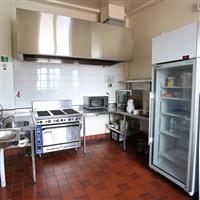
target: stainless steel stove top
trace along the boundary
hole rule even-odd
[[[52,110],[50,111],[54,116],[61,115],[65,115],[65,113],[60,110]]]
[[[64,109],[63,111],[68,114],[77,114],[78,112],[72,109]]]
[[[41,111],[35,111],[35,117],[47,117],[52,116],[50,117],[55,116],[61,116],[65,115],[69,116],[71,115],[80,114],[80,113],[72,109],[65,109],[61,110],[57,110]]]
[[[38,111],[36,112],[39,117],[42,117],[51,116],[49,112],[47,111]]]
[[[33,115],[36,122],[36,124],[44,125],[51,124],[57,124],[70,122],[74,122],[81,121],[82,117],[82,114],[78,112],[71,108],[71,104],[70,100],[67,100],[63,101],[47,101],[33,102]],[[49,109],[41,110],[43,109],[41,108],[51,108]]]

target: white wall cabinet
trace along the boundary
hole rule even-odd
[[[14,109],[14,89],[13,72],[13,64],[9,62],[8,63],[4,63],[0,62],[0,103],[3,107],[5,109]]]
[[[199,23],[195,22],[194,23],[187,25],[175,30],[165,33],[152,39],[152,64],[167,62],[177,60],[181,60],[184,56],[189,55],[189,58],[192,58],[197,57],[197,49],[198,29],[198,24]]]

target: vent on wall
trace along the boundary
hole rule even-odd
[[[111,18],[111,17],[107,19],[102,23],[104,23],[113,25],[125,27],[125,21],[123,20],[118,19],[114,18]]]

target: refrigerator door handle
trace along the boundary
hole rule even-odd
[[[153,106],[154,96],[152,92],[150,92],[150,99],[149,112],[150,110],[149,115],[149,132],[148,136],[149,134],[148,141],[148,145],[152,145],[151,144],[153,141]]]

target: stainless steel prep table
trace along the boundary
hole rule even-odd
[[[14,119],[15,122],[22,121],[28,121],[29,123],[29,125],[25,127],[21,127],[22,131],[26,131],[30,132],[31,135],[30,136],[31,141],[30,142],[27,146],[31,146],[31,154],[32,162],[33,180],[34,184],[36,181],[36,176],[35,163],[35,159],[34,142],[34,136],[35,126],[34,126],[32,118],[31,113],[24,113],[18,112],[20,113],[15,113],[14,116],[15,116]],[[5,170],[4,155],[4,149],[0,149],[0,172],[1,182],[1,186],[4,187],[6,186]]]
[[[126,121],[126,118],[129,117],[135,119],[137,119],[141,121],[149,121],[149,118],[138,114],[137,115],[135,114],[126,112],[120,109],[116,109],[116,108],[112,110],[107,111],[109,112],[109,123],[110,121],[110,114],[118,114],[123,116],[123,120]],[[107,128],[114,131],[119,133],[119,134],[123,135],[123,148],[125,151],[126,147],[126,138],[127,136],[126,133],[127,135],[126,131],[122,132],[112,128],[108,126],[107,127]]]
[[[82,107],[74,107],[74,109],[83,114],[83,144],[84,142],[83,150],[85,155],[86,151],[86,138],[85,125],[86,127],[85,123],[85,120],[86,116],[96,116],[104,114],[109,114],[109,111],[106,109],[90,110],[85,109],[81,106]]]
[[[109,123],[110,121],[110,115],[113,114],[117,114],[122,115],[124,120],[126,120],[127,117],[129,117],[140,120],[148,121],[149,119],[149,118],[144,116],[138,115],[132,114],[134,113],[129,113],[115,107],[110,108],[106,110],[105,109],[99,110],[88,110],[81,107],[77,109],[77,110],[83,114],[83,133],[84,145],[83,150],[85,154],[86,152],[86,141],[85,124],[85,117],[88,116],[97,116],[103,114],[109,114]],[[126,132],[122,133],[121,133],[124,137],[123,148],[125,151],[126,147]],[[111,128],[108,129],[112,130]]]

